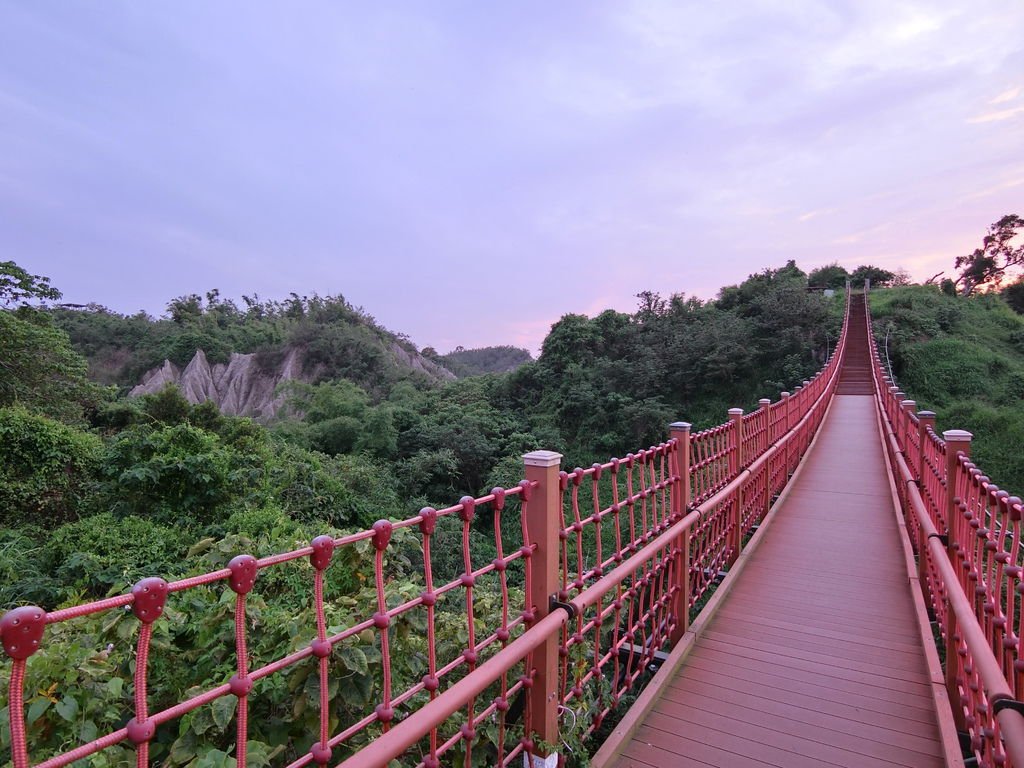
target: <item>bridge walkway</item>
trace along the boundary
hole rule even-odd
[[[743,569],[676,672],[612,765],[618,766],[777,766],[781,768],[903,766],[923,768],[945,764],[929,673],[876,417],[863,303],[852,303],[847,350],[837,392],[812,450],[747,557]]]
[[[803,468],[737,580],[678,672],[614,764],[618,766],[716,766],[761,765],[791,768],[834,765],[861,768],[898,765],[919,768],[944,764],[928,674],[871,397],[860,395],[837,395]]]

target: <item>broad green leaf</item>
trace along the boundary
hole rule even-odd
[[[211,708],[206,707],[202,707],[196,710],[191,725],[192,729],[197,735],[201,735],[205,733],[214,725]]]
[[[372,675],[366,674],[354,674],[343,681],[344,685],[344,694],[347,698],[351,697],[352,702],[359,705],[363,705],[368,704],[371,700],[373,693],[374,680]]]
[[[201,758],[194,763],[194,768],[235,768],[236,764],[236,759],[225,752],[213,749],[204,754]]]
[[[343,645],[340,650],[339,657],[344,666],[351,671],[361,675],[368,674],[368,666],[366,656],[360,648],[353,646]]]
[[[273,747],[263,742],[252,740],[247,742],[247,765],[253,768],[265,768],[270,765],[272,760],[286,748],[283,744]]]
[[[86,720],[81,727],[79,734],[79,738],[84,742],[92,741],[97,738],[98,733],[98,729],[95,723],[90,720]]]
[[[77,700],[69,696],[65,696],[57,704],[55,708],[58,714],[65,720],[69,722],[73,722],[78,714],[79,708]]]
[[[49,707],[51,703],[49,699],[43,698],[38,698],[30,705],[27,716],[27,725],[31,726]]]
[[[195,731],[188,730],[172,743],[170,751],[170,761],[175,764],[182,765],[192,760],[196,753],[196,745],[197,741]]]
[[[212,547],[216,540],[212,537],[208,537],[196,542],[188,551],[185,558],[190,558],[194,556],[202,554],[206,552]]]
[[[226,729],[233,717],[237,706],[237,698],[233,695],[226,695],[215,700],[212,705],[212,714],[214,722],[222,732]]]
[[[121,677],[114,677],[109,680],[106,687],[111,695],[118,698],[122,693],[124,681]]]

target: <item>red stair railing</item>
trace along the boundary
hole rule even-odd
[[[523,753],[544,754],[568,738],[593,733],[624,698],[646,680],[648,666],[687,631],[690,615],[714,587],[806,453],[835,390],[845,350],[849,312],[849,295],[841,338],[823,368],[793,392],[746,415],[734,408],[728,423],[691,435],[689,423],[674,424],[667,442],[587,468],[560,471],[560,455],[540,450],[526,456],[522,482],[441,510],[427,508],[405,521],[379,521],[370,529],[339,537],[319,536],[307,547],[261,559],[241,554],[222,569],[169,583],[157,577],[142,580],[127,594],[55,611],[24,605],[0,618],[3,649],[10,660],[8,701],[13,768],[59,768],[121,743],[134,744],[136,765],[149,766],[149,750],[161,727],[224,697],[236,697],[234,756],[240,768],[246,765],[252,705],[267,678],[312,663],[320,683],[319,727],[307,752],[293,753],[288,767],[334,764],[377,767],[413,749],[413,762],[430,768],[460,744],[465,764],[471,764],[474,748],[486,751],[485,759],[500,766],[521,762]],[[127,610],[136,618],[134,672],[126,688],[134,705],[124,726],[72,747],[43,754],[33,746],[25,715],[26,676],[47,641],[47,629],[91,616]],[[233,593],[235,669],[229,680],[155,712],[148,697],[154,629],[171,601],[194,589],[225,589]],[[307,567],[314,618],[304,647],[258,666],[250,665],[248,602],[265,571]],[[331,661],[348,646],[365,641],[368,632],[380,657],[373,694],[378,704],[357,719],[331,726]],[[372,560],[373,602],[355,624],[330,635],[326,619],[326,590],[338,552],[361,547]],[[426,674],[411,683],[393,675],[393,642],[396,629],[417,615],[426,629]],[[387,580],[387,559],[395,546],[417,544],[422,553],[421,594],[405,600]],[[459,522],[463,573],[438,585],[431,555],[440,521]],[[447,622],[459,615],[467,642],[458,652],[441,659],[436,644],[436,625],[442,613]],[[492,517],[497,557],[482,563],[471,549],[472,522],[483,513]],[[500,612],[488,616],[475,606],[477,592],[500,595]],[[518,569],[521,586],[512,585],[509,571]],[[508,511],[518,504],[518,521]],[[514,543],[507,528],[518,528]]]

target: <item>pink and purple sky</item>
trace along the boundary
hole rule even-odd
[[[118,311],[160,314],[173,296],[219,288],[224,297],[342,294],[390,328],[438,350],[506,343],[537,349],[551,323],[565,313],[634,308],[639,290],[712,297],[720,287],[792,258],[806,269],[830,262],[906,268],[917,280],[951,267],[954,256],[976,248],[988,225],[1006,213],[1024,213],[1024,5],[1017,0],[891,2],[886,0],[689,2],[666,0],[534,2],[280,2],[173,0],[157,3],[0,0],[0,256],[51,278],[69,302],[98,302]]]

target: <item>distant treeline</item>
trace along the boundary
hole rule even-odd
[[[431,348],[424,348],[423,355],[430,357],[461,378],[489,373],[503,373],[512,371],[524,364],[533,361],[528,350],[511,346],[503,345],[470,349],[466,349],[460,346],[448,354],[439,355]]]

